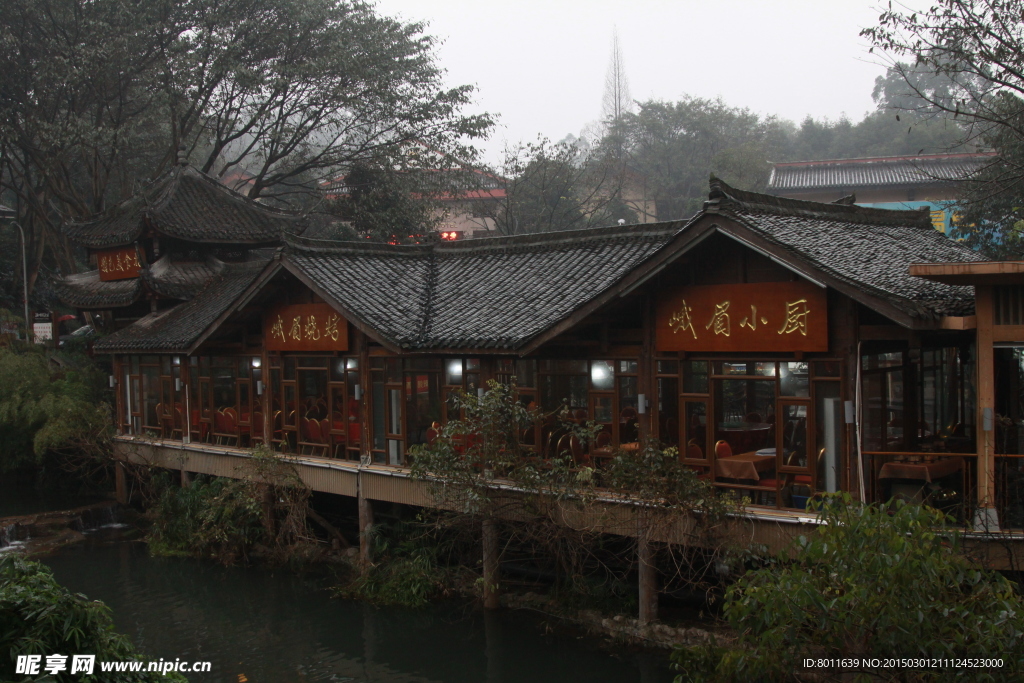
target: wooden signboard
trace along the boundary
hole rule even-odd
[[[317,304],[301,304],[282,306],[273,309],[264,317],[264,337],[266,349],[273,351],[348,351],[348,322],[326,303]]]
[[[142,265],[139,258],[137,249],[135,245],[111,250],[101,251],[97,253],[100,277],[101,281],[107,281],[125,279],[138,277]]]
[[[656,345],[658,351],[717,352],[812,352],[828,350],[826,291],[807,281],[695,286],[688,286],[662,292],[658,297],[656,319]]]

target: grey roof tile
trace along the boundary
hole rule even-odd
[[[90,248],[105,248],[130,244],[140,237],[148,224],[164,235],[192,242],[227,244],[279,244],[283,234],[297,234],[305,227],[304,221],[299,215],[276,210],[258,203],[226,187],[214,179],[189,166],[178,165],[141,192],[89,222],[68,224],[64,230],[72,241]]]
[[[849,205],[827,204],[774,197],[736,190],[713,178],[711,198],[718,211],[730,216],[791,252],[794,257],[861,290],[883,298],[913,317],[928,318],[945,315],[970,315],[974,308],[974,292],[972,287],[946,285],[910,276],[909,267],[911,263],[983,261],[982,255],[934,230],[927,211],[894,211]]]
[[[53,282],[55,293],[61,301],[70,306],[87,310],[101,310],[124,307],[130,305],[139,299],[142,293],[141,281],[137,278],[108,281],[101,281],[99,270],[66,276]]]
[[[94,342],[94,350],[101,353],[140,351],[184,352],[188,350],[255,280],[269,262],[260,260],[236,264],[225,264],[223,270],[197,295],[192,299],[168,309],[149,314],[125,328]]]
[[[774,164],[767,188],[768,193],[777,193],[834,189],[848,191],[866,187],[904,187],[962,180],[969,177],[994,161],[995,157],[990,153],[967,153],[963,154],[947,154],[789,162]]]
[[[317,247],[308,242],[290,244],[283,259],[299,269],[327,294],[391,342],[408,349],[477,348],[516,349],[543,332],[613,285],[633,268],[670,241],[682,223],[670,223],[651,226],[632,226],[506,238],[485,238],[458,244],[399,246],[349,244]]]

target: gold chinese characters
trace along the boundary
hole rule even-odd
[[[99,259],[99,268],[102,273],[109,273],[118,272],[123,273],[136,271],[142,267],[137,255],[129,252],[123,254],[119,253],[115,255],[101,255]]]
[[[291,322],[286,322],[282,315],[277,314],[270,328],[270,338],[285,344],[289,342],[318,341],[322,338],[337,342],[343,333],[339,327],[342,320],[337,314],[331,313],[320,318],[313,314],[288,316]]]
[[[758,333],[759,329],[770,325],[769,318],[782,319],[781,327],[777,331],[778,336],[798,333],[804,337],[808,336],[808,321],[811,311],[807,298],[802,298],[792,301],[785,301],[780,310],[776,310],[774,314],[769,311],[759,312],[758,306],[750,304],[748,313],[741,318],[738,327],[753,333]],[[730,337],[734,331],[730,315],[731,300],[716,302],[710,316],[703,328],[716,336]],[[694,340],[699,339],[694,320],[694,310],[684,298],[677,309],[673,311],[668,320],[668,326],[674,334],[689,332]]]

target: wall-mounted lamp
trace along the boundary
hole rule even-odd
[[[260,357],[253,357],[251,363],[252,368],[260,368],[262,363],[262,361]]]
[[[181,389],[181,379],[179,378],[175,378],[175,391],[180,391]]]
[[[478,399],[483,399],[485,393],[485,389],[482,387],[478,387],[477,390],[477,395]]]
[[[637,407],[638,414],[645,414],[647,406],[646,394],[638,394],[638,409]]]
[[[110,375],[109,378],[109,386],[110,388],[114,388],[116,384],[116,379],[114,375]]]
[[[256,383],[257,395],[262,395],[263,391],[263,381],[258,379]]]
[[[990,432],[988,431],[993,431],[994,427],[993,410],[990,406],[983,409],[983,431]]]
[[[845,417],[845,424],[852,424],[855,422],[854,401],[844,401]]]
[[[362,389],[361,385],[357,384],[354,387],[354,397],[357,401],[362,399]]]

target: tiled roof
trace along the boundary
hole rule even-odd
[[[280,243],[283,234],[295,234],[302,231],[304,222],[298,215],[275,210],[260,204],[226,187],[214,179],[189,166],[178,165],[134,197],[116,206],[91,222],[67,224],[65,231],[72,241],[90,248],[105,248],[131,244],[142,234],[148,222],[159,233],[191,242],[229,244],[257,244]]]
[[[138,300],[142,293],[141,281],[137,278],[101,282],[99,270],[66,276],[53,282],[53,287],[58,298],[67,305],[84,310],[103,310],[128,306]]]
[[[709,205],[722,214],[728,215],[785,249],[795,258],[860,290],[882,298],[912,317],[929,318],[945,315],[968,315],[974,312],[974,288],[947,285],[910,276],[909,267],[912,263],[982,261],[982,256],[933,229],[927,211],[894,211],[843,204],[825,204],[739,191],[713,178]]]
[[[150,289],[160,295],[168,298],[186,300],[191,299],[204,289],[211,279],[221,272],[226,264],[211,256],[204,261],[178,261],[169,254],[162,257],[141,271],[140,275]]]
[[[192,299],[166,310],[152,313],[136,321],[127,327],[94,342],[94,351],[102,353],[140,351],[186,352],[256,279],[269,262],[260,260],[237,264],[224,264],[223,271]]]
[[[833,189],[847,191],[864,188],[907,187],[959,181],[969,177],[995,160],[995,155],[990,153],[974,153],[970,154],[948,154],[793,162],[779,163],[774,165],[767,188],[767,192],[775,194],[786,192],[826,190]]]
[[[575,312],[669,242],[682,226],[680,222],[510,237],[484,238],[470,242],[404,246],[294,242],[287,248],[283,260],[309,278],[323,292],[352,315],[396,345],[408,349],[478,348],[515,349]]]

